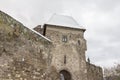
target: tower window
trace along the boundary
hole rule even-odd
[[[79,39],[78,41],[78,45],[80,45],[81,44]]]
[[[64,55],[64,64],[66,64],[66,55]]]
[[[62,37],[62,41],[65,42],[67,42],[67,36],[63,35]]]

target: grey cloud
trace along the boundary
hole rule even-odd
[[[55,13],[69,15],[74,17],[81,26],[83,25],[87,30],[85,33],[85,38],[87,39],[88,51],[86,52],[88,57],[90,57],[92,63],[103,66],[104,67],[113,66],[114,63],[120,60],[120,53],[119,49],[120,45],[120,34],[119,29],[120,25],[119,20],[120,22],[120,15],[119,17],[120,11],[120,0],[0,0],[0,9],[4,11],[12,16],[21,22],[25,25],[32,28],[39,24],[41,24],[48,20],[51,15]]]
[[[58,0],[12,0],[8,2],[6,1],[8,0],[2,0],[2,3],[5,3],[1,5],[0,6],[2,9],[0,9],[6,12],[17,19],[17,20],[21,21],[25,25],[33,28],[34,27],[39,24],[41,24],[46,21],[47,21],[50,16],[55,13],[59,13],[62,12],[62,2]]]
[[[109,65],[109,67],[114,66],[115,63],[119,63],[120,57],[120,50],[119,52],[120,44],[120,36],[119,38],[120,34],[119,29],[119,25],[115,26],[112,26],[102,27],[98,29],[93,29],[93,32],[94,30],[97,32],[94,32],[95,34],[91,34],[87,36],[91,36],[86,40],[88,40],[88,47],[87,56],[89,56],[90,57],[92,62],[96,64],[101,65],[104,67],[108,67]],[[110,24],[109,22],[108,26]],[[111,60],[111,65],[110,63]],[[92,36],[90,35],[94,35]]]

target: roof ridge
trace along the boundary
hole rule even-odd
[[[79,25],[77,21],[71,16],[67,15],[55,14],[53,14],[50,18],[45,24],[57,25],[62,26],[74,28],[81,29],[83,29],[83,27]],[[84,27],[84,29],[85,29],[85,28]]]

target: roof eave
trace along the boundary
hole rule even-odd
[[[63,27],[67,28],[80,30],[86,31],[86,29],[84,28],[79,28],[68,26],[58,25],[45,23],[44,25],[43,23],[43,27],[48,25],[49,26],[53,26],[62,27],[65,28]]]

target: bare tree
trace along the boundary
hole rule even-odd
[[[104,71],[105,80],[120,80],[120,64],[117,65],[117,66],[110,68],[105,68]]]

